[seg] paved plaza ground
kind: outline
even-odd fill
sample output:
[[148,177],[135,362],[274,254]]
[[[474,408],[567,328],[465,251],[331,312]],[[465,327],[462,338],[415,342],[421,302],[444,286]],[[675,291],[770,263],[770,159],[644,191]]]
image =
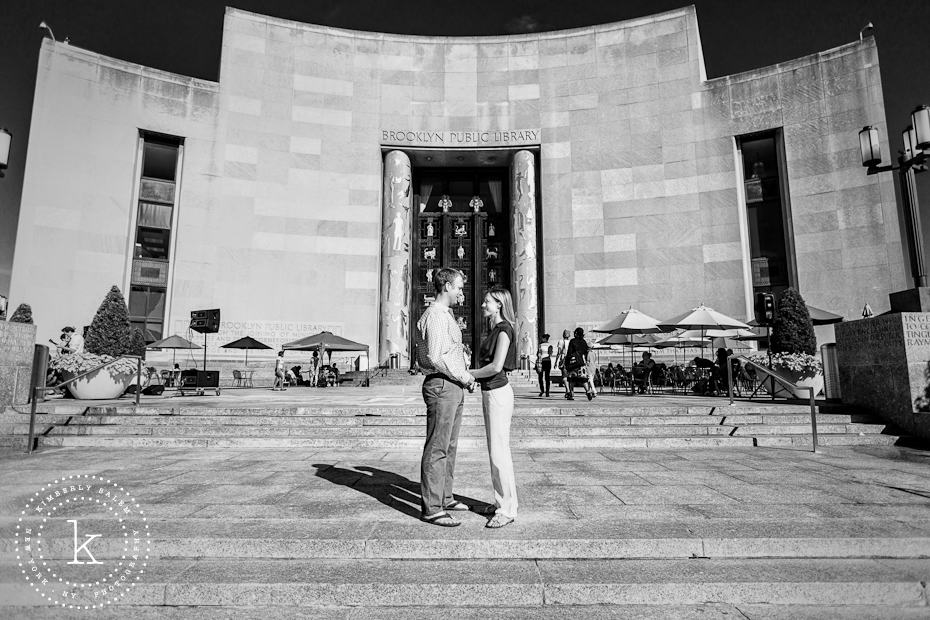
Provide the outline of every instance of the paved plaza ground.
[[[332,618],[453,616],[457,617],[802,618],[843,617],[882,618],[929,618],[927,585],[930,570],[930,453],[898,447],[826,448],[817,454],[795,449],[614,450],[529,450],[514,453],[521,510],[516,523],[498,531],[486,530],[480,514],[462,513],[463,526],[447,530],[418,521],[418,452],[397,450],[357,451],[205,449],[145,449],[49,448],[29,456],[7,449],[0,455],[0,520],[4,530],[0,616],[12,618],[108,617],[174,618],[279,617]],[[121,605],[93,612],[50,609],[21,579],[11,551],[12,528],[26,501],[52,479],[88,473],[117,481],[131,491],[150,518],[153,550],[150,571]],[[459,455],[455,488],[462,501],[480,507],[491,499],[487,455],[477,449]]]

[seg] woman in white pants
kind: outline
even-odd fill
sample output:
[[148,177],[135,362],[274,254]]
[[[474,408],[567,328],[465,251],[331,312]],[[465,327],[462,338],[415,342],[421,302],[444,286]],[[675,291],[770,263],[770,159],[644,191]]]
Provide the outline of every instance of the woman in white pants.
[[509,383],[506,372],[517,368],[516,360],[514,326],[515,316],[510,292],[502,287],[493,287],[486,294],[482,306],[483,316],[488,320],[489,332],[481,344],[479,354],[480,367],[469,371],[481,385],[483,410],[495,500],[495,512],[485,527],[500,528],[512,523],[516,517],[518,504],[513,464],[510,448],[510,429],[514,406],[514,395],[512,387]]

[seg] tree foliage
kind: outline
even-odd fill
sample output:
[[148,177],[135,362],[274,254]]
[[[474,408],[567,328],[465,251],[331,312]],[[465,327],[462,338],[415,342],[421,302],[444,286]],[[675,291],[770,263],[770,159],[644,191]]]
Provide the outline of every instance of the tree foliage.
[[138,328],[132,328],[131,337],[131,345],[128,354],[144,358],[146,351],[146,344],[143,332]]
[[10,317],[9,322],[33,324],[33,319],[31,306],[29,304],[21,303],[16,309]]
[[771,349],[773,353],[803,353],[811,355],[816,354],[816,341],[812,321],[806,305],[800,293],[795,288],[789,288],[784,291],[779,301],[771,335]]
[[99,355],[109,355],[115,357],[130,353],[132,345],[132,339],[128,308],[121,292],[114,284],[97,310],[89,329],[85,341],[85,351]]

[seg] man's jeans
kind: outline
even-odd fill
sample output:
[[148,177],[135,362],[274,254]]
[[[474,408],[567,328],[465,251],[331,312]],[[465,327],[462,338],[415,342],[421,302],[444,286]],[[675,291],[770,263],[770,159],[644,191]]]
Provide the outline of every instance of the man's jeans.
[[421,473],[422,515],[427,516],[435,514],[454,501],[452,492],[457,445],[464,403],[464,391],[461,386],[441,376],[432,375],[427,377],[422,386],[423,397],[427,408],[427,424],[426,439],[421,464]]

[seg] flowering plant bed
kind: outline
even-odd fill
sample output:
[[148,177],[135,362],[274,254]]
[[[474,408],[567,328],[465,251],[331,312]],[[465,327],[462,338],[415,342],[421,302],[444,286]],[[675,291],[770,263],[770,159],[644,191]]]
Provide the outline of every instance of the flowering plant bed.
[[117,359],[108,355],[100,355],[84,352],[78,352],[58,356],[51,361],[50,368],[75,376],[85,373],[106,363],[113,361],[104,369],[114,376],[121,376],[127,373],[135,373],[137,369],[137,360],[128,358],[121,358]]
[[771,355],[771,364],[768,356],[763,354],[757,354],[750,356],[750,360],[759,365],[772,368],[775,372],[785,371],[803,376],[812,376],[823,371],[822,361],[815,356],[804,353],[775,353]]
[[[780,376],[802,389],[790,390],[778,382],[774,383],[774,395],[790,398],[806,399],[810,396],[806,387],[813,387],[815,397],[823,388],[823,364],[816,356],[804,353],[776,353],[771,355],[771,365],[767,355],[758,354],[750,356],[750,360],[759,365],[771,369]],[[773,389],[771,381],[763,381],[765,388],[771,393]]]

